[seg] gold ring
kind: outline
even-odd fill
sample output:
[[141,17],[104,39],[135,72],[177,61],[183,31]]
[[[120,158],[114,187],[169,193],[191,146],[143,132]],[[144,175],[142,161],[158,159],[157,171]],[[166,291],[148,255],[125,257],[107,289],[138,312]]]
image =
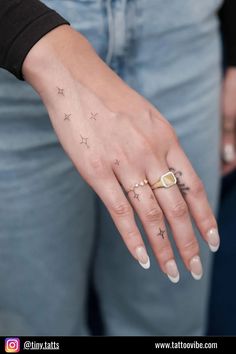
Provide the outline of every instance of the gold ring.
[[151,185],[151,189],[153,190],[159,188],[168,188],[176,184],[177,182],[177,180],[173,172],[169,171],[161,176],[155,183]]
[[132,191],[132,193],[135,189],[136,188],[140,187],[141,186],[142,187],[148,184],[148,180],[146,179],[142,180],[141,182],[137,183],[132,187],[134,188],[130,188],[127,192],[128,193]]

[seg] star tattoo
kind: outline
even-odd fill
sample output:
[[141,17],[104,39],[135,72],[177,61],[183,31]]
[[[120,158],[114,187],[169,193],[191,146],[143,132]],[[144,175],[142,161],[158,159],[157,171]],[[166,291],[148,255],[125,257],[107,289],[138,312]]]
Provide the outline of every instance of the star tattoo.
[[114,163],[115,165],[119,166],[120,164],[120,162],[117,158]]
[[57,91],[58,95],[60,95],[64,96],[64,89],[57,87],[58,91],[58,93]]
[[133,193],[133,198],[138,200],[139,201],[140,201],[139,196],[139,194],[134,191],[136,190],[133,191],[134,195]]
[[68,114],[64,113],[64,121],[68,120],[69,122],[70,120],[71,114]]
[[159,234],[158,232],[157,236],[161,236],[163,240],[164,238],[165,230],[162,230],[160,227],[159,230]]
[[97,117],[98,113],[92,113],[91,111],[91,114],[89,118],[95,120],[96,120],[96,115]]
[[80,144],[84,144],[88,149],[89,147],[88,143],[88,139],[86,136],[86,138],[81,135],[80,134],[81,140]]

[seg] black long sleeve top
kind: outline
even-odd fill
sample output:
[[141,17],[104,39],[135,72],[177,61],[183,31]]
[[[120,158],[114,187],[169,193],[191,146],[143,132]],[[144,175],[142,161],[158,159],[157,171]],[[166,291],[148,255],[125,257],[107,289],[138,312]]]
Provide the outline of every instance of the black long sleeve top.
[[[38,0],[0,0],[0,67],[4,68],[12,73],[19,79],[23,79],[21,71],[24,60],[29,51],[40,38],[53,29],[63,24],[69,24],[67,20]],[[224,4],[220,12],[220,16],[225,45],[226,57],[226,61],[229,66],[236,66],[236,0],[225,0]]]

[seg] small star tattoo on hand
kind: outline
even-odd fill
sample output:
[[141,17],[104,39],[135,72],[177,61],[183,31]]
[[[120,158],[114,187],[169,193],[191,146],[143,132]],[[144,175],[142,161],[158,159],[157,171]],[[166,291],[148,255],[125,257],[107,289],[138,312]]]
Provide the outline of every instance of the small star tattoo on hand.
[[157,236],[161,236],[163,240],[164,238],[165,230],[162,230],[160,227],[159,230],[159,234],[158,232]]
[[65,114],[64,112],[64,121],[68,120],[69,122],[70,120],[71,114]]
[[84,144],[88,149],[89,147],[88,143],[88,139],[86,136],[86,138],[81,135],[79,136],[81,136],[81,140],[80,144]]
[[134,191],[133,190],[134,196],[133,194],[133,198],[138,200],[139,201],[140,201],[139,196],[139,194]]
[[114,163],[115,165],[119,166],[120,164],[120,162],[117,158]]
[[96,120],[96,115],[97,117],[98,113],[92,113],[91,111],[91,114],[89,118],[90,119]]
[[60,95],[64,96],[64,89],[62,89],[58,87],[57,86],[58,92],[57,91],[58,95]]

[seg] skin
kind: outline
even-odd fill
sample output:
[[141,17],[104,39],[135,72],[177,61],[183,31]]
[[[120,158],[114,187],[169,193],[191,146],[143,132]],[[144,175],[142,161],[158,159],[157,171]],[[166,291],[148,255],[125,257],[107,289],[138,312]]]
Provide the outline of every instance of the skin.
[[[226,144],[232,145],[235,152],[236,146],[236,68],[232,67],[226,71],[223,87],[222,94],[222,120],[223,118],[222,127],[222,155],[224,159],[224,149]],[[236,167],[236,152],[234,157],[231,162],[226,163],[223,159],[222,168],[224,175],[228,174],[233,171]]]
[[[194,219],[204,239],[210,229],[217,227],[215,218],[208,203],[203,185],[180,146],[176,135],[172,127],[156,108],[136,92],[126,85],[97,55],[89,43],[82,35],[65,25],[57,28],[46,35],[31,49],[23,64],[23,74],[25,78],[40,95],[47,109],[53,126],[64,149],[86,182],[90,185],[103,201],[109,212],[130,253],[137,259],[136,249],[141,246],[145,248],[142,238],[134,219],[134,210],[136,211],[146,231],[147,236],[162,271],[166,273],[166,262],[175,258],[165,226],[165,218],[171,226],[175,241],[186,267],[190,270],[190,260],[199,254],[199,246],[192,227],[190,214]],[[170,167],[181,172],[181,180],[188,189],[186,195],[181,194],[177,184],[168,189],[157,189],[153,191],[149,185],[141,186],[128,193],[135,185],[146,178],[152,184],[163,174],[168,171]],[[156,236],[162,229],[164,237]],[[70,115],[65,121],[65,114]],[[64,90],[59,92],[58,88]]]

